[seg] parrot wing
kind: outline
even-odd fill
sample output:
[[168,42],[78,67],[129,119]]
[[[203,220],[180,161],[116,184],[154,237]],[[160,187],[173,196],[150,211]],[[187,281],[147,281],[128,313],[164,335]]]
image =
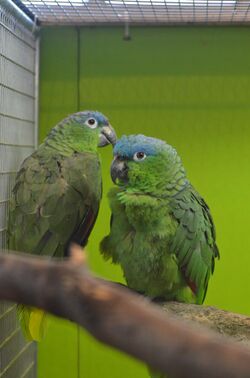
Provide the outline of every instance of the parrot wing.
[[36,152],[25,160],[17,176],[10,205],[9,226],[9,248],[39,255],[47,255],[55,257],[64,256],[68,245],[72,240],[84,246],[97,217],[101,195],[101,184],[100,165],[96,154],[75,154],[71,157],[53,156],[42,159]]
[[[60,155],[44,156],[37,151],[25,160],[17,176],[10,205],[8,234],[9,240],[9,248],[38,255],[47,255],[53,257],[61,257],[67,255],[69,243],[72,241],[85,245],[97,217],[102,190],[101,183],[100,165],[97,155],[85,153],[79,154],[75,153],[72,157],[64,157]],[[45,311],[28,306],[18,305],[17,312],[24,335],[29,340],[42,340],[46,325],[46,316]]]
[[215,242],[215,229],[209,208],[203,199],[190,185],[174,197],[170,204],[172,215],[178,224],[176,233],[170,245],[170,251],[177,256],[180,268],[189,286],[195,294],[197,299],[197,303],[201,303],[204,301],[209,279],[214,270],[214,261],[217,256],[219,259],[219,252]]

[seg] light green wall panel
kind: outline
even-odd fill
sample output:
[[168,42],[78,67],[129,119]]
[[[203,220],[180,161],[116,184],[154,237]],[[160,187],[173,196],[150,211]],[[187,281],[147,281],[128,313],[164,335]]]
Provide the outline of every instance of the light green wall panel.
[[39,121],[39,134],[41,142],[50,129],[60,120],[70,113],[77,111],[78,101],[78,60],[77,37],[77,31],[73,28],[53,28],[49,29],[42,29],[41,35],[40,74],[40,92],[39,113],[40,117]]
[[[98,109],[108,116],[119,135],[131,133],[142,133],[164,139],[176,147],[182,158],[190,179],[209,204],[215,221],[221,258],[216,265],[215,274],[210,283],[206,302],[234,311],[250,314],[249,290],[250,242],[249,224],[250,204],[250,169],[250,126],[250,30],[245,27],[229,27],[219,28],[209,27],[131,28],[132,41],[122,40],[123,28],[82,28],[78,30],[71,28],[45,30],[42,35],[41,88],[41,136],[58,120],[73,110],[78,102],[81,109]],[[80,339],[80,360],[76,362],[75,347],[77,340],[73,326],[55,324],[40,348],[39,361],[40,371],[47,365],[46,374],[39,377],[92,378],[102,377],[117,378],[147,378],[145,367],[109,348],[104,347],[82,332]],[[106,194],[112,184],[109,175],[109,166],[112,158],[111,147],[101,149],[104,185],[104,197],[99,216],[88,246],[89,265],[94,272],[106,278],[117,281],[122,281],[121,269],[104,261],[97,250],[99,242],[109,229],[109,212]],[[62,351],[64,365],[76,365],[80,375],[68,374],[65,368],[60,369],[60,375],[56,375],[50,365],[59,365],[58,357],[54,362],[51,350],[57,348],[57,356]],[[64,336],[64,328],[72,339],[72,346]]]
[[[210,205],[215,221],[222,258],[218,264],[208,292],[207,301],[235,311],[250,312],[250,303],[244,300],[248,292],[250,235],[248,235],[248,215],[250,211],[249,172],[250,151],[249,147],[250,137],[249,117],[250,113],[250,53],[248,47],[250,43],[250,32],[248,28],[132,28],[132,42],[122,41],[122,29],[82,29],[81,38],[81,105],[86,108],[97,108],[107,114],[120,135],[124,133],[143,133],[165,139],[176,147],[182,157],[191,180]],[[100,260],[94,238],[90,246],[94,250],[92,258],[96,260],[96,269],[102,274],[116,270]],[[108,168],[109,162],[105,154],[104,167],[104,177],[108,176]],[[95,229],[102,235],[102,221]],[[106,181],[105,190],[110,186],[110,182]],[[102,217],[106,217],[105,207]]]
[[[43,30],[41,37],[40,81],[40,142],[43,139],[52,126],[67,115],[77,110],[77,52],[76,33],[75,29],[56,28],[52,30]],[[39,343],[38,350],[38,378],[78,378],[78,346],[77,327],[71,323],[53,318],[50,318],[48,322],[48,330],[45,339]]]

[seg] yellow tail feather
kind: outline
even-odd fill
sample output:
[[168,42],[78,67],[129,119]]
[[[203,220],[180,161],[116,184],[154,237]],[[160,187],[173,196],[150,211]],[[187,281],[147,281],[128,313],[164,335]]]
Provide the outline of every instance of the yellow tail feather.
[[17,309],[18,313],[18,315],[22,330],[26,339],[32,341],[41,341],[44,335],[46,328],[46,313],[42,310],[36,308],[24,306],[22,305],[18,305]]

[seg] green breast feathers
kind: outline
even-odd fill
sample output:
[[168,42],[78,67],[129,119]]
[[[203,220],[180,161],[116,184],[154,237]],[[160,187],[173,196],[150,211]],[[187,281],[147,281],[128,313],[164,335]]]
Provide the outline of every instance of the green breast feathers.
[[116,145],[114,151],[115,158],[112,164],[111,171],[112,179],[119,186],[110,192],[109,198],[112,213],[110,234],[101,242],[101,250],[106,258],[111,258],[114,263],[119,263],[123,270],[128,286],[153,298],[160,297],[166,300],[172,300],[201,303],[204,299],[209,279],[214,269],[214,261],[219,255],[215,240],[215,230],[209,209],[205,202],[188,181],[180,159],[175,150],[164,142],[156,139],[138,135],[121,138]]

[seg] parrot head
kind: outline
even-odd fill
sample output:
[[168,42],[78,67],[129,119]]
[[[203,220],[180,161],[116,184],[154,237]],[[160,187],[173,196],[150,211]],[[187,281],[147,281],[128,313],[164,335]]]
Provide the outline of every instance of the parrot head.
[[108,144],[114,145],[116,141],[116,135],[114,130],[110,124],[107,118],[101,113],[97,111],[80,111],[82,112],[75,113],[69,116],[69,120],[74,122],[82,127],[86,132],[90,132],[96,134],[99,140],[97,145],[100,147],[106,146]]
[[99,112],[95,111],[82,111],[70,115],[64,119],[51,130],[45,141],[47,145],[53,146],[54,141],[62,146],[65,146],[76,151],[96,151],[97,147],[103,147],[109,144],[115,145],[116,139],[116,135],[114,130],[105,116]]
[[131,192],[151,195],[161,197],[171,195],[182,187],[187,184],[186,174],[179,156],[174,148],[163,141],[158,139],[141,135],[123,136],[118,140],[114,148],[114,159],[111,166],[111,177],[114,183],[122,187]]

